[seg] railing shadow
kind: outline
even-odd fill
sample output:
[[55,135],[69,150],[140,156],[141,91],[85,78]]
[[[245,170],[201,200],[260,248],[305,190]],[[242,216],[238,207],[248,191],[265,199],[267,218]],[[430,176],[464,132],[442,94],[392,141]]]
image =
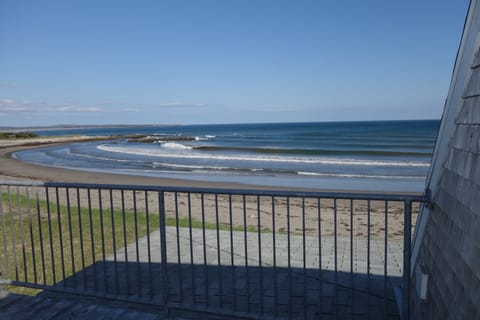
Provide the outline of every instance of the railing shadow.
[[218,318],[223,314],[227,318],[234,316],[306,319],[398,319],[398,313],[392,287],[400,285],[401,278],[336,271],[295,268],[251,267],[239,266],[167,263],[165,271],[161,263],[99,261],[53,286],[58,290],[65,290],[76,294],[110,298],[151,305],[157,309],[167,307],[172,313],[180,315],[193,312],[215,314]]

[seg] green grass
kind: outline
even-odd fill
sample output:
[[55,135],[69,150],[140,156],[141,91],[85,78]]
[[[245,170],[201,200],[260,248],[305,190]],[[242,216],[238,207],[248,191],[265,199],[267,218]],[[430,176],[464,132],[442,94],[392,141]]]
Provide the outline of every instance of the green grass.
[[[103,255],[107,256],[113,254],[115,244],[116,251],[125,246],[123,225],[125,221],[126,245],[135,241],[135,215],[133,211],[114,210],[112,215],[111,210],[106,210],[71,207],[70,212],[66,206],[49,203],[43,200],[29,202],[26,196],[22,195],[18,196],[19,204],[15,194],[11,194],[10,211],[7,194],[2,194],[3,209],[4,213],[0,220],[0,235],[6,234],[0,238],[0,266],[2,270],[2,277],[26,282],[52,285],[63,280],[64,276],[62,268],[62,254],[65,268],[65,278],[99,260],[103,260]],[[138,237],[144,237],[147,232],[147,215],[139,211],[136,216]],[[159,227],[159,217],[152,214],[148,216],[150,232]],[[83,265],[81,257],[82,247],[84,260]],[[50,225],[49,222],[48,211],[50,211]],[[34,269],[34,260],[36,265],[36,273]],[[72,263],[72,247],[74,259]],[[23,242],[21,236],[22,232],[24,236]],[[42,248],[44,260],[42,263]]]
[[34,138],[38,137],[38,135],[34,133],[28,132],[0,132],[0,139],[19,139]]
[[[72,206],[75,201],[72,197],[70,210],[65,206],[43,200],[28,199],[25,195],[10,194],[10,201],[7,193],[2,193],[3,215],[0,214],[0,268],[2,272],[2,278],[23,282],[53,285],[71,276],[75,273],[106,257],[113,255],[114,249],[118,251],[126,245],[135,242],[135,225],[137,225],[137,233],[139,238],[159,228],[159,215],[151,213],[148,216],[148,229],[147,225],[147,214],[143,212],[137,212],[135,222],[135,212],[130,210],[125,211],[107,208],[101,210],[97,208],[88,208]],[[213,230],[217,229],[217,224],[191,219],[191,228],[203,228]],[[20,287],[7,286],[7,290],[23,294],[36,294],[38,290]],[[182,228],[190,226],[190,221],[188,217],[178,217],[178,226]],[[177,226],[177,219],[173,216],[166,216],[165,221],[166,226]],[[219,230],[230,230],[230,224],[219,224]],[[233,226],[232,231],[245,231],[244,226]],[[247,232],[256,232],[257,228],[248,225]],[[82,248],[84,262],[82,263]],[[42,263],[42,249],[44,261]],[[36,266],[34,271],[34,261]],[[22,242],[22,233],[24,237]]]

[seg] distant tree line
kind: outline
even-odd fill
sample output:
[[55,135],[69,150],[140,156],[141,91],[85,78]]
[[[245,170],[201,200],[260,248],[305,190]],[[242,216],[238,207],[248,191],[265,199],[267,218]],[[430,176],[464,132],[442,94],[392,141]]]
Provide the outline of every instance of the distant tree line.
[[0,132],[0,139],[18,139],[33,138],[38,137],[38,135],[34,133],[28,132]]

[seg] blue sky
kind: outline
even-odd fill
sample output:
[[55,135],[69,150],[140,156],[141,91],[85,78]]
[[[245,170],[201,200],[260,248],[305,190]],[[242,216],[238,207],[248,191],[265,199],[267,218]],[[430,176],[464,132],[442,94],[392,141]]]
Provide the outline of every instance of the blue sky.
[[441,116],[468,6],[468,0],[413,1],[318,1],[246,0],[96,1],[38,1],[0,0],[0,126],[23,126],[69,124],[167,124],[316,121],[404,119],[435,119]]

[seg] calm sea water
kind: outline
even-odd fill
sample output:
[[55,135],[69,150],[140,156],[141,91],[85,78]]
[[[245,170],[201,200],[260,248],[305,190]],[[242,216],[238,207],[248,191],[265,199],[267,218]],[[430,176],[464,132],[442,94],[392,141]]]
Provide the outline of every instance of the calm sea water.
[[[84,134],[88,135],[149,134],[156,140],[169,136],[179,140],[144,143],[123,140],[77,143],[18,152],[14,156],[21,160],[38,164],[83,170],[186,179],[244,183],[256,185],[375,191],[419,191],[423,190],[440,121],[396,121],[260,124],[204,125],[78,129],[73,130],[37,131],[42,135]],[[192,138],[192,141],[184,141],[180,138]]]

